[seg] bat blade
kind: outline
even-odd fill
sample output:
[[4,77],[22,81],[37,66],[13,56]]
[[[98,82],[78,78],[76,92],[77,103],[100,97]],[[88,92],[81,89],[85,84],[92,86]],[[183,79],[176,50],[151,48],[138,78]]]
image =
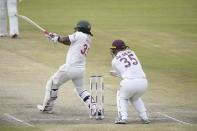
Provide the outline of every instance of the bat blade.
[[16,14],[16,16],[22,19],[36,27],[40,30],[46,34],[49,34],[49,32],[47,31],[35,22],[29,18],[25,16],[18,14]]

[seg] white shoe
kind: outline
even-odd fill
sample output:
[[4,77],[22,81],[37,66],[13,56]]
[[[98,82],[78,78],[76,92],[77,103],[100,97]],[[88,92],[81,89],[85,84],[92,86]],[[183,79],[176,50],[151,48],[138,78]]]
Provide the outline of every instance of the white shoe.
[[128,124],[128,120],[126,119],[119,119],[115,121],[115,124]]
[[101,116],[102,115],[102,111],[99,109],[94,109],[93,116]]
[[37,105],[37,109],[42,112],[44,113],[53,114],[55,112],[51,109],[53,108],[50,109],[47,109],[45,108],[41,105]]
[[95,120],[102,120],[104,117],[103,111],[100,109],[93,109],[92,113],[90,118],[94,118],[93,117],[97,119]]
[[0,37],[6,37],[8,35],[0,34]]
[[142,119],[142,122],[145,124],[149,124],[151,121],[148,119]]

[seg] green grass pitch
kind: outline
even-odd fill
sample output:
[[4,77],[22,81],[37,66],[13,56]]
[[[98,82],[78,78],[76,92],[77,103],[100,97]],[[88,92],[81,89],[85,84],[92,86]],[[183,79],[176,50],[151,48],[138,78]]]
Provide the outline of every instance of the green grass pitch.
[[[54,32],[62,36],[70,34],[74,31],[74,27],[78,21],[84,19],[89,21],[92,25],[93,41],[87,59],[86,83],[88,83],[88,77],[93,74],[101,74],[105,76],[105,84],[110,85],[108,90],[111,94],[106,97],[107,104],[111,103],[115,104],[115,97],[116,91],[119,87],[119,80],[109,76],[109,70],[111,70],[111,63],[112,57],[110,54],[109,49],[113,40],[118,39],[124,40],[138,56],[149,81],[149,88],[143,97],[144,102],[148,109],[152,111],[152,118],[158,118],[156,112],[160,111],[172,117],[192,125],[185,125],[184,123],[167,121],[161,122],[155,120],[151,125],[144,125],[130,122],[127,126],[119,126],[112,124],[55,124],[47,123],[43,124],[33,123],[34,127],[29,127],[5,122],[3,118],[5,117],[4,113],[8,113],[19,116],[21,110],[33,113],[34,106],[28,108],[25,103],[35,105],[41,101],[44,89],[40,89],[45,85],[46,80],[65,62],[65,55],[68,48],[60,44],[54,46],[45,39],[43,33],[28,23],[20,19],[19,21],[20,27],[20,37],[15,40],[8,38],[0,38],[0,54],[2,58],[0,62],[0,130],[5,131],[18,130],[26,130],[30,131],[41,130],[58,130],[73,131],[84,130],[106,131],[115,130],[127,131],[128,129],[135,130],[149,130],[153,131],[162,130],[197,130],[197,0],[23,0],[18,5],[18,13],[27,16],[49,31]],[[69,97],[61,95],[59,104]],[[115,112],[114,119],[116,116],[116,107],[108,107]],[[16,105],[17,109],[13,111],[12,104]],[[16,91],[22,89],[28,93]],[[134,110],[129,114],[132,118]],[[64,90],[66,95],[66,90],[62,88],[60,92]],[[31,96],[32,92],[37,93]],[[62,106],[57,104],[57,108]],[[22,117],[26,120],[28,118]]]

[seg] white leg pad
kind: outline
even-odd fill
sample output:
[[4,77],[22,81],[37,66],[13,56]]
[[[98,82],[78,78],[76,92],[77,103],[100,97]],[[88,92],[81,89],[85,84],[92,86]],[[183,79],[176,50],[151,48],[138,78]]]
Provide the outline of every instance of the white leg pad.
[[[90,98],[90,95],[88,91],[86,90],[85,90],[80,94],[79,95],[80,97],[86,105],[90,108],[91,105],[91,109],[95,109],[96,107],[96,103],[95,103],[93,98]],[[91,101],[92,99],[92,103]]]
[[46,90],[45,95],[43,105],[42,105],[44,109],[42,110],[52,110],[53,108],[54,102],[57,98],[58,89],[58,85],[57,87],[53,82],[53,80],[51,77],[50,81],[49,79],[46,86]]

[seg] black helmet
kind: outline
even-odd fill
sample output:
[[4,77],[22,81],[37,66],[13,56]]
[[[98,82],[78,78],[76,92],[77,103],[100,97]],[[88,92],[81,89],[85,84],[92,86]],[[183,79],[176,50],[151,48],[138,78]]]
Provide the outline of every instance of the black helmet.
[[82,20],[78,22],[75,28],[83,28],[90,31],[91,30],[91,26],[89,22],[85,20]]
[[90,33],[91,28],[91,24],[87,21],[86,20],[82,20],[78,22],[75,28],[75,30],[77,30],[87,34],[89,34],[93,36],[91,32]]

